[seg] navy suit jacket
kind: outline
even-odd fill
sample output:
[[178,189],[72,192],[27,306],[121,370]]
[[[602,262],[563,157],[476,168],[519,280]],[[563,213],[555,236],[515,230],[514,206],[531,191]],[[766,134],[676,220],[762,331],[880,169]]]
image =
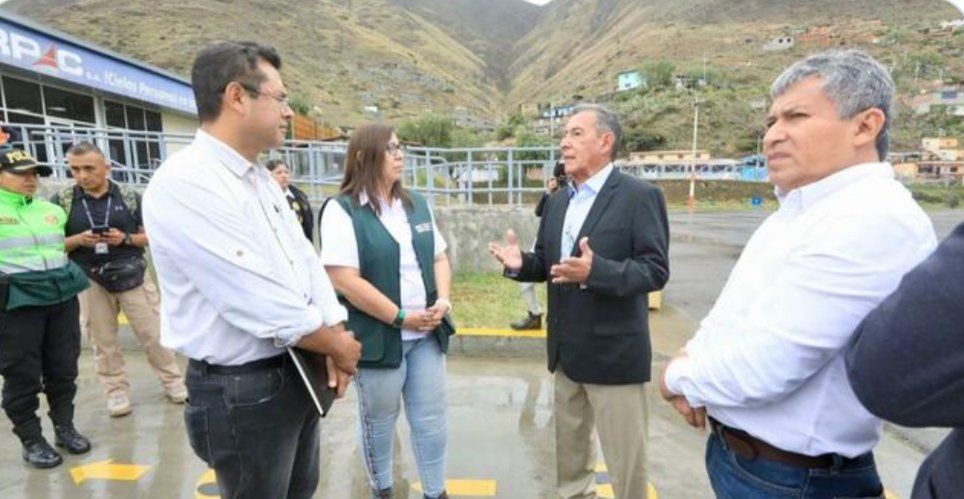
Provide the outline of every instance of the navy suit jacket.
[[868,315],[858,328],[847,356],[848,375],[858,398],[875,415],[901,425],[917,427],[930,426],[955,428],[952,432],[922,464],[914,486],[913,499],[964,498],[964,223],[940,244],[935,253],[906,275],[897,290]]
[[[653,185],[614,170],[600,190],[577,237],[571,256],[581,256],[578,240],[587,237],[594,256],[591,271],[585,287],[573,284],[548,284],[548,367],[553,373],[560,363],[564,373],[575,382],[612,385],[646,382],[650,380],[651,354],[648,321],[648,293],[663,288],[669,277],[668,250],[669,234],[666,208],[662,193]],[[541,221],[534,251],[523,255],[523,267],[514,278],[521,281],[544,281],[550,278],[550,266],[559,262],[563,223],[569,202],[568,189],[561,189],[548,197]]]

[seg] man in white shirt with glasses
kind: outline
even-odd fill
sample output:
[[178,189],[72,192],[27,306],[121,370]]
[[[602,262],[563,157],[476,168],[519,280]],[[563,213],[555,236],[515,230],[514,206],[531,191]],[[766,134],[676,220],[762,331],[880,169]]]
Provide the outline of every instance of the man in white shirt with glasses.
[[222,497],[280,497],[307,499],[313,495],[319,480],[319,416],[284,347],[293,346],[328,354],[330,384],[343,394],[360,356],[360,346],[341,324],[347,317],[311,244],[306,240],[278,185],[256,160],[261,151],[282,145],[292,113],[279,72],[281,61],[275,49],[248,42],[223,42],[203,49],[193,63],[192,79],[201,125],[192,144],[167,160],[154,176],[144,196],[144,222],[152,243],[152,251],[162,293],[162,344],[190,358],[185,382],[189,397],[185,409],[186,430],[194,452],[215,471]]

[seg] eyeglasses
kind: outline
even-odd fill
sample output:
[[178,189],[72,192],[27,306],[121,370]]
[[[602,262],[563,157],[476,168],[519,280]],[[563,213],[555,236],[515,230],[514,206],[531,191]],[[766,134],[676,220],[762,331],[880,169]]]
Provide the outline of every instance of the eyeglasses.
[[290,100],[287,94],[283,93],[275,94],[268,92],[263,91],[246,84],[240,83],[241,86],[252,95],[257,95],[269,97],[273,99],[284,106],[290,108]]
[[387,153],[394,156],[400,153],[404,154],[405,150],[405,146],[399,143],[393,143],[389,142],[386,148]]

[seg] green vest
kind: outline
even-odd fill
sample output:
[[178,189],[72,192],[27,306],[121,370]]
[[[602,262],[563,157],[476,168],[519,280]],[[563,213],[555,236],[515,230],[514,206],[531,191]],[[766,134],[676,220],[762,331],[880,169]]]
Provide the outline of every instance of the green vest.
[[[347,195],[340,195],[336,199],[352,219],[357,244],[360,275],[397,305],[401,307],[400,284],[400,253],[398,244],[379,219],[370,205],[358,206]],[[362,345],[361,367],[374,367],[392,368],[400,366],[402,353],[401,330],[370,316],[359,310],[342,297],[341,301],[349,311],[348,325]],[[434,303],[438,296],[434,270],[434,230],[430,212],[424,198],[415,193],[409,192],[414,206],[405,208],[412,233],[413,246],[420,266],[428,305]],[[449,336],[455,332],[451,319],[447,318],[434,332],[443,352],[447,352]],[[338,244],[334,240],[328,244]]]
[[89,282],[81,269],[66,259],[64,229],[67,217],[64,211],[58,206],[43,200],[0,189],[0,272],[8,275],[9,285],[6,311],[26,306],[52,305],[68,300],[89,286]]

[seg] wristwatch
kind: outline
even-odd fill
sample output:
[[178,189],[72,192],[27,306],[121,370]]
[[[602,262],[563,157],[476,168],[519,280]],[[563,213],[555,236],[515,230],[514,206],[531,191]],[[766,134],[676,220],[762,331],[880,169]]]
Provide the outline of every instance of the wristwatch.
[[123,238],[122,240],[122,244],[126,245],[130,245],[132,240],[131,234],[129,233],[125,233]]

